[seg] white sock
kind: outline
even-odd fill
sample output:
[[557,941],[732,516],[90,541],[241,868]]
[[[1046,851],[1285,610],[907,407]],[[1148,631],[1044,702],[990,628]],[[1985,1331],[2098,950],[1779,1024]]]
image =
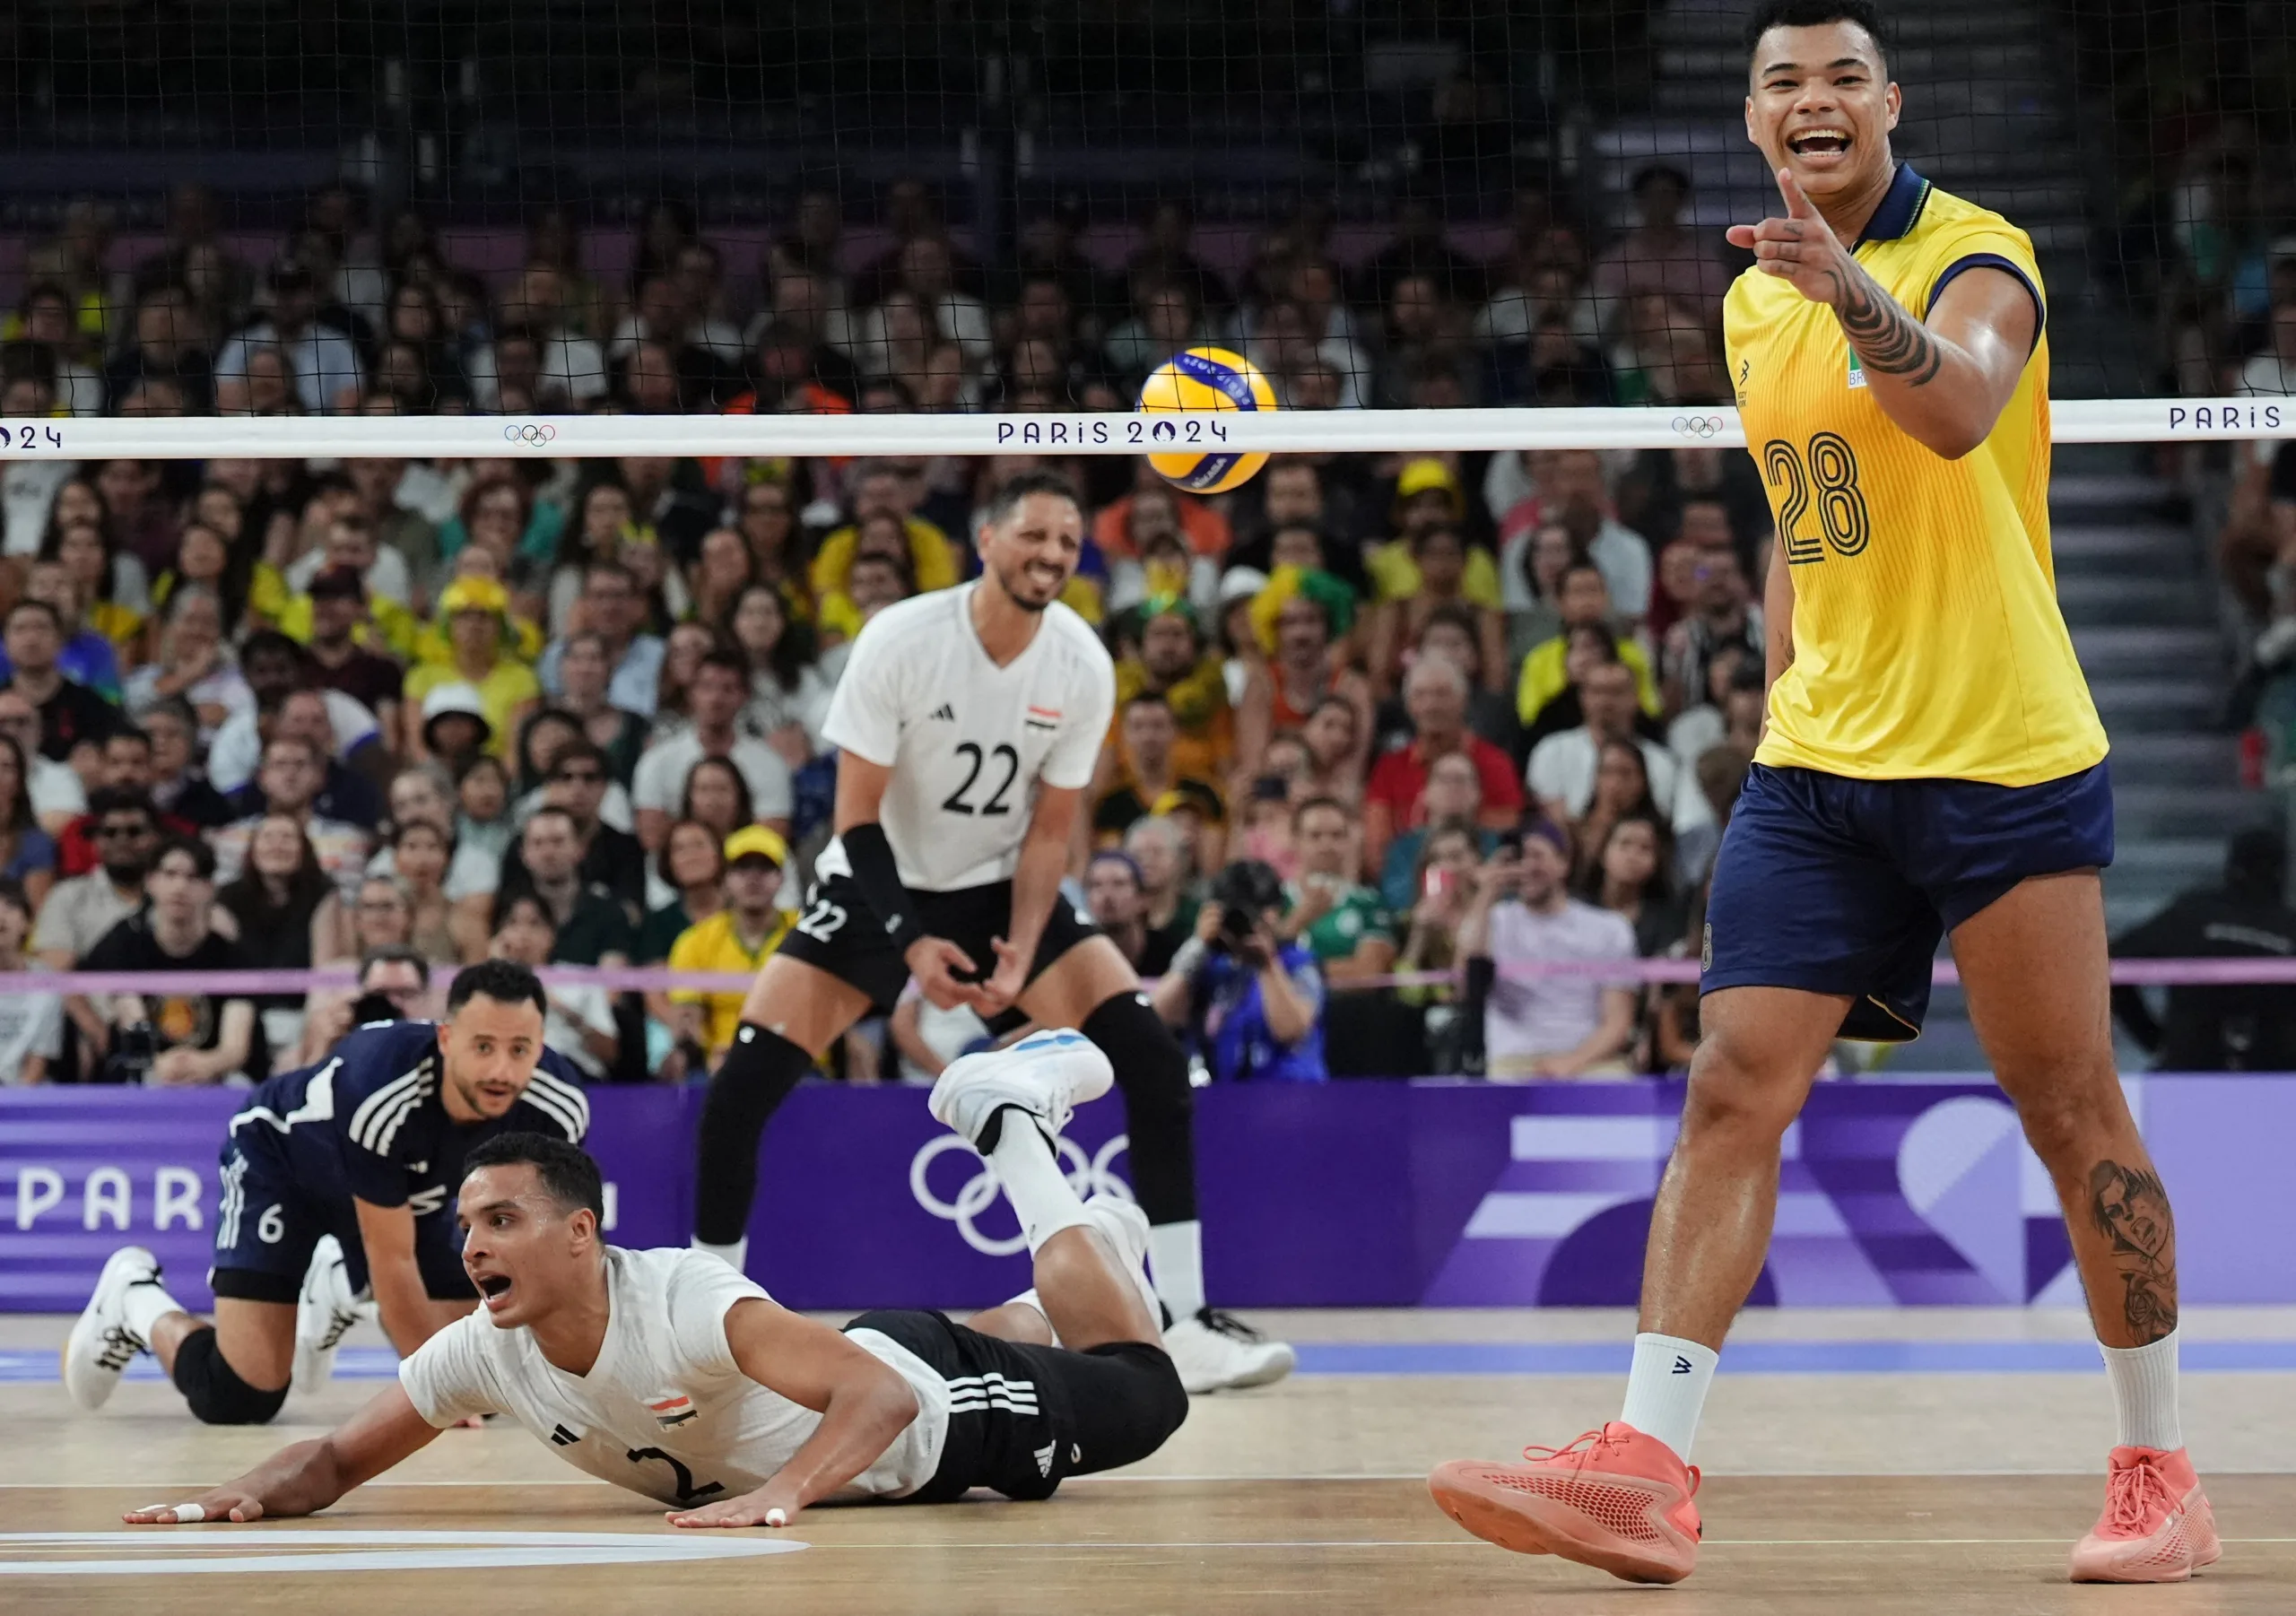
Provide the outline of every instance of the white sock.
[[1158,1295],[1176,1320],[1192,1317],[1205,1307],[1200,1221],[1191,1221],[1154,1225],[1149,1231],[1150,1266]]
[[153,1329],[159,1320],[172,1313],[186,1311],[180,1303],[171,1297],[161,1284],[157,1281],[128,1285],[122,1299],[122,1312],[128,1329],[148,1347]]
[[728,1264],[737,1273],[745,1273],[745,1261],[747,1239],[745,1235],[733,1243],[721,1245],[701,1241],[698,1238],[692,1240],[691,1248],[718,1257]]
[[2173,1330],[2160,1340],[2144,1347],[2121,1350],[2099,1343],[2116,1402],[2118,1445],[2172,1451],[2183,1447],[2179,1405],[2179,1331]]
[[1031,1257],[1049,1238],[1066,1228],[1091,1226],[1083,1202],[1060,1169],[1057,1158],[1033,1119],[1016,1108],[1005,1116],[989,1161],[1021,1222]]
[[1719,1359],[1717,1351],[1693,1341],[1646,1332],[1635,1337],[1632,1368],[1620,1421],[1666,1444],[1679,1458],[1687,1464],[1704,1402]]

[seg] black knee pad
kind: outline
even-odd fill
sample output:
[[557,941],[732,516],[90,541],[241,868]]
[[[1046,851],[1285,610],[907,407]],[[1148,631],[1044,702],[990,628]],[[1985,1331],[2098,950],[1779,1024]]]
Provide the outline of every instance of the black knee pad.
[[207,1326],[183,1339],[177,1351],[172,1377],[196,1418],[211,1425],[248,1425],[267,1423],[279,1412],[288,1394],[288,1386],[265,1391],[249,1386],[237,1375],[221,1351],[215,1329]]
[[755,1192],[759,1143],[770,1116],[815,1063],[810,1054],[782,1036],[755,1023],[743,1021],[721,1064],[709,1082],[700,1127],[696,1197],[696,1235],[710,1244],[730,1245],[742,1238]]
[[1122,1394],[1113,1399],[1106,1414],[1095,1414],[1095,1441],[1088,1445],[1097,1458],[1096,1470],[1138,1462],[1157,1451],[1186,1423],[1191,1402],[1174,1363],[1160,1344],[1124,1341],[1089,1349],[1086,1354],[1121,1370]]
[[1126,1108],[1130,1160],[1138,1201],[1152,1224],[1189,1221],[1197,1216],[1192,1127],[1194,1100],[1187,1058],[1177,1038],[1141,993],[1127,991],[1108,999],[1086,1018],[1080,1030],[1109,1056]]
[[1141,1363],[1144,1379],[1152,1388],[1146,1396],[1153,1421],[1167,1439],[1185,1424],[1192,1402],[1174,1362],[1161,1346],[1152,1343],[1135,1343],[1145,1350],[1135,1355]]

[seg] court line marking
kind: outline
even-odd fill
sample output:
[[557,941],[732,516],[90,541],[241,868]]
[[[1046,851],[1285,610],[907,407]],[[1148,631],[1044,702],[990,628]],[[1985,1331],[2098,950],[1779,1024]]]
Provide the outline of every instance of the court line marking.
[[[1112,1485],[1234,1484],[1279,1484],[1424,1481],[1427,1471],[1402,1473],[1196,1473],[1172,1474],[1098,1474],[1067,1477],[1063,1487]],[[1991,1478],[2083,1478],[2099,1475],[2097,1467],[2080,1468],[1987,1469],[1913,1472],[1802,1472],[1756,1470],[1720,1473],[1720,1481],[1916,1481]],[[601,1479],[574,1476],[526,1479],[476,1478],[456,1480],[399,1479],[370,1481],[356,1490],[361,1493],[380,1489],[599,1487],[626,1497],[626,1490]],[[113,1481],[0,1481],[0,1490],[205,1490],[220,1483],[213,1476],[189,1480],[151,1480],[140,1477]],[[2210,1479],[2231,1477],[2284,1478],[2296,1469],[2210,1469]]]
[[[117,1577],[375,1572],[434,1569],[482,1570],[639,1564],[690,1564],[801,1552],[812,1545],[800,1540],[696,1533],[517,1530],[241,1529],[215,1533],[143,1530],[0,1532],[0,1577]],[[75,1549],[103,1551],[103,1559],[6,1558],[11,1548],[38,1558]],[[283,1552],[246,1553],[266,1549]]]
[[[1248,1550],[1445,1548],[1480,1549],[1490,1546],[1476,1538],[1457,1537],[1419,1540],[1319,1539],[1316,1540],[1076,1541],[945,1542],[842,1543],[807,1540],[813,1551],[935,1551],[945,1549],[1018,1550]],[[2064,1544],[2065,1536],[2021,1538],[1929,1538],[1761,1540],[1702,1539],[1700,1547],[1836,1547],[2027,1546]],[[2221,1542],[2246,1546],[2296,1544],[2296,1538],[2222,1538]]]
[[[631,1553],[631,1560],[707,1560],[808,1549],[816,1552],[935,1552],[951,1550],[1072,1551],[1274,1551],[1355,1549],[1483,1549],[1489,1545],[1467,1536],[1412,1540],[1317,1539],[1272,1540],[1048,1540],[883,1542],[843,1542],[770,1539],[692,1539],[665,1534],[616,1534],[639,1536],[651,1542],[716,1542],[752,1546],[658,1556]],[[1703,1539],[1702,1548],[1756,1548],[2022,1547],[2060,1545],[2066,1540],[2059,1536],[2016,1538]],[[348,1544],[365,1540],[396,1542],[430,1535],[417,1533],[329,1531],[323,1527],[274,1533],[272,1538],[303,1540],[315,1549],[330,1541]],[[536,1540],[561,1535],[576,1541],[562,1545],[570,1551],[563,1560],[525,1560],[516,1564],[628,1563],[583,1541],[590,1533],[504,1534],[472,1533],[471,1537],[523,1536]],[[265,1558],[265,1568],[284,1569],[367,1568],[348,1553],[311,1554],[311,1566],[285,1564],[291,1557]],[[2296,1537],[2223,1537],[2222,1543],[2243,1546],[2296,1545]],[[201,1537],[205,1546],[221,1547],[230,1540],[248,1542],[258,1534],[234,1530]],[[73,1536],[113,1539],[116,1533],[41,1533],[20,1534],[48,1541]],[[188,1546],[185,1535],[170,1533],[164,1542]],[[223,1562],[209,1560],[189,1563],[213,1567]]]

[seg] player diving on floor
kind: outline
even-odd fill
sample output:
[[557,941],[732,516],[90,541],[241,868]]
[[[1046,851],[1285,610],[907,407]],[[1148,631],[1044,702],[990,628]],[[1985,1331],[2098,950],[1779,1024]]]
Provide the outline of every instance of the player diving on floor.
[[261,1424],[276,1415],[292,1383],[309,1388],[327,1377],[335,1343],[370,1296],[390,1342],[405,1355],[475,1306],[479,1298],[457,1254],[453,1203],[469,1151],[503,1132],[546,1133],[576,1143],[586,1134],[589,1112],[576,1068],[544,1044],[544,991],[531,969],[493,960],[460,970],[450,986],[445,1020],[372,1023],[352,1031],[324,1063],[266,1079],[231,1119],[221,1152],[222,1195],[214,1233],[213,1322],[196,1316],[167,1292],[153,1253],[134,1245],[112,1254],[63,1352],[63,1381],[81,1408],[100,1408],[135,1356],[152,1351],[202,1422]]
[[871,1311],[838,1331],[788,1311],[715,1255],[691,1249],[626,1250],[604,1243],[597,1166],[576,1145],[536,1134],[503,1134],[472,1150],[457,1204],[463,1271],[483,1298],[480,1309],[441,1330],[401,1364],[398,1380],[330,1435],[285,1447],[240,1477],[191,1499],[129,1512],[129,1524],[170,1525],[313,1514],[412,1455],[444,1429],[474,1414],[506,1414],[580,1470],[662,1502],[673,1525],[693,1527],[781,1526],[822,1500],[947,1502],[978,1486],[1020,1500],[1050,1498],[1064,1479],[1134,1463],[1153,1454],[1185,1421],[1189,1400],[1161,1342],[1161,1313],[1144,1268],[1148,1223],[1136,1205],[1109,1195],[1083,1202],[1060,1170],[1052,1144],[1074,1106],[1106,1093],[1113,1079],[1107,1057],[1078,1033],[1060,1030],[952,1064],[933,1089],[931,1110],[986,1157],[1020,1218],[1035,1265],[1032,1290],[960,1326],[937,1311]]

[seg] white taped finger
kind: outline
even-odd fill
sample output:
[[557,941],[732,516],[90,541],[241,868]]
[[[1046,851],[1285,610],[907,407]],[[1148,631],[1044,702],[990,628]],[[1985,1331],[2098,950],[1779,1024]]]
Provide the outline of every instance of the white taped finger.
[[766,1526],[778,1528],[787,1526],[788,1517],[783,1509],[777,1507],[770,1509],[766,1514],[765,1522]]
[[196,1524],[204,1521],[207,1516],[203,1505],[195,1502],[177,1506],[172,1512],[176,1524]]

